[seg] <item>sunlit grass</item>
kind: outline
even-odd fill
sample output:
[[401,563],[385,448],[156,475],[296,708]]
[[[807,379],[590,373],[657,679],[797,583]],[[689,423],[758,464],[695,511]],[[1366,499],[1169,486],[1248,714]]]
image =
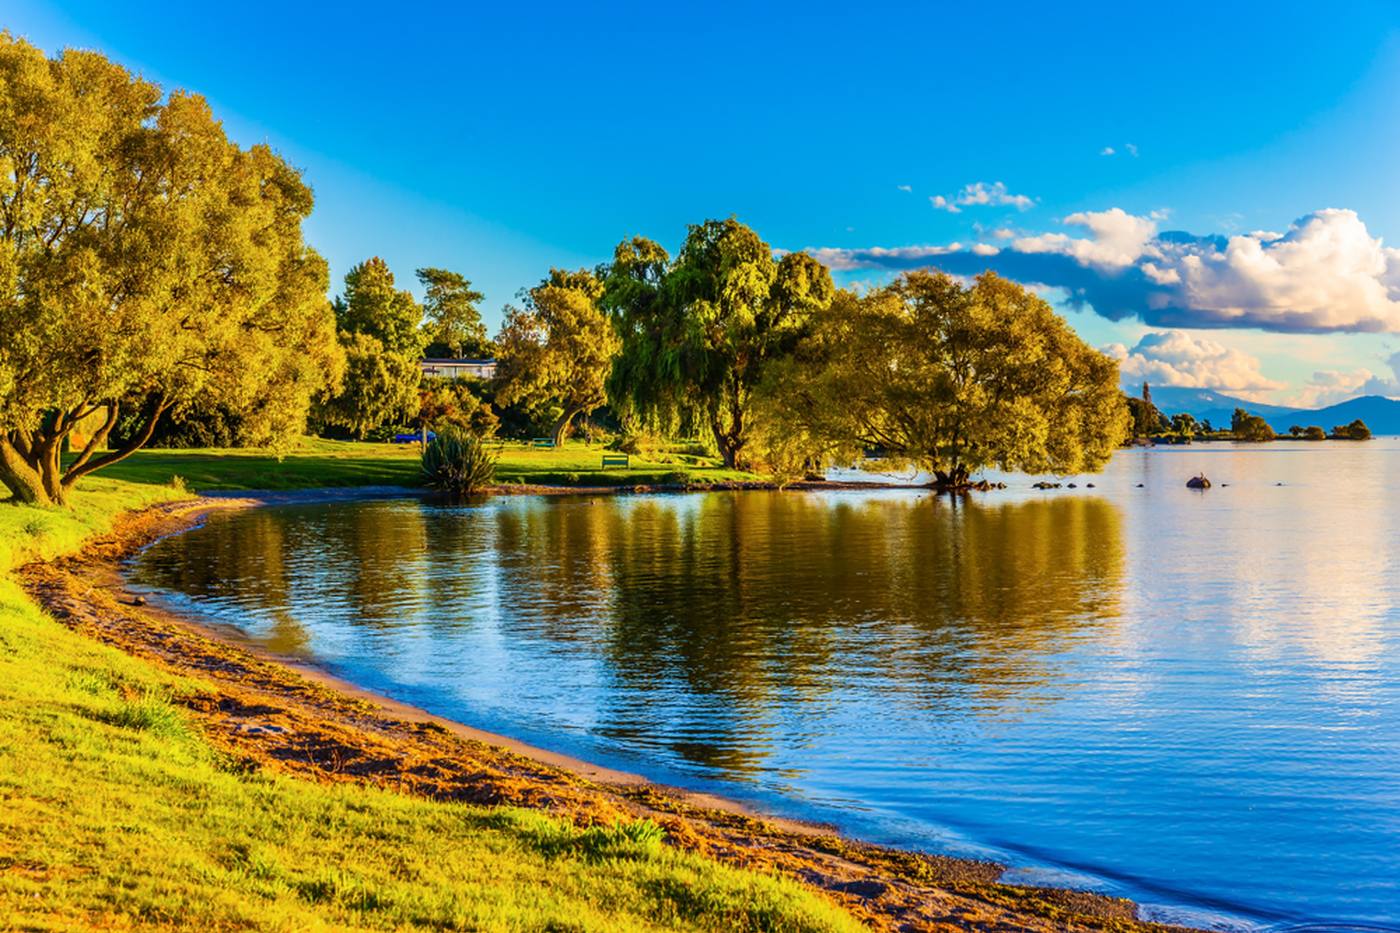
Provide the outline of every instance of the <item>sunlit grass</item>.
[[[665,846],[661,829],[648,820],[582,829],[541,813],[437,802],[355,785],[328,785],[248,770],[213,750],[180,701],[211,688],[198,680],[177,677],[71,631],[44,615],[0,566],[0,917],[17,928],[169,926],[191,929],[255,929],[408,928],[599,930],[845,930],[858,928],[838,907],[791,881],[731,868]],[[69,512],[0,505],[0,529],[8,565],[70,549],[122,508],[176,494],[154,486],[131,486],[107,480]]]
[[[417,444],[389,444],[304,438],[280,459],[265,451],[240,449],[144,450],[104,471],[103,476],[146,484],[168,484],[176,476],[192,490],[284,489],[377,485],[420,486],[419,450]],[[602,469],[603,447],[574,441],[560,448],[538,448],[518,442],[501,442],[497,474],[498,482],[552,485],[616,485],[721,482],[758,479],[755,475],[723,468],[715,458],[680,452],[664,452],[632,457],[630,467]]]

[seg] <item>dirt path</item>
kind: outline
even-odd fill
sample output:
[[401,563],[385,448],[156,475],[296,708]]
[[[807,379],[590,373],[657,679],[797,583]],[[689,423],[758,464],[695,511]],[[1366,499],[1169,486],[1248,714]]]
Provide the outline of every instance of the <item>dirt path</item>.
[[363,782],[433,798],[546,809],[584,824],[646,815],[665,827],[669,843],[733,864],[783,872],[821,889],[877,929],[1010,931],[1179,929],[1137,922],[1132,902],[1081,892],[997,884],[1002,865],[925,855],[858,843],[816,826],[756,817],[737,804],[650,784],[638,778],[532,748],[372,696],[316,671],[302,669],[151,606],[137,605],[123,587],[119,562],[156,538],[188,528],[211,510],[252,505],[248,500],[205,500],[157,507],[123,517],[112,534],[93,540],[75,557],[22,567],[17,574],[32,597],[68,627],[174,671],[195,675],[211,685],[211,692],[186,700],[191,717],[212,744],[246,768],[276,770],[318,780]]

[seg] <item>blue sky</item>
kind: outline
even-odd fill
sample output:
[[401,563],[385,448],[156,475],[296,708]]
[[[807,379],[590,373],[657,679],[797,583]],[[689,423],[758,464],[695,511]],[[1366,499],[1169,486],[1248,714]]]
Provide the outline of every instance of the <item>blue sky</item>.
[[779,249],[821,249],[847,282],[880,283],[907,265],[935,262],[963,272],[990,266],[1040,282],[1086,338],[1123,356],[1126,377],[1211,386],[1274,401],[1326,401],[1367,389],[1400,395],[1390,358],[1399,348],[1400,246],[1400,7],[1393,3],[1203,4],[1150,9],[1133,4],[910,5],[534,4],[452,5],[170,4],[10,1],[0,23],[51,52],[66,46],[96,47],[164,85],[203,92],[241,142],[268,141],[305,172],[319,200],[307,234],[339,277],[354,261],[381,254],[406,284],[417,265],[458,268],[487,293],[487,318],[552,265],[594,264],[623,236],[646,234],[674,248],[689,222],[737,214]]

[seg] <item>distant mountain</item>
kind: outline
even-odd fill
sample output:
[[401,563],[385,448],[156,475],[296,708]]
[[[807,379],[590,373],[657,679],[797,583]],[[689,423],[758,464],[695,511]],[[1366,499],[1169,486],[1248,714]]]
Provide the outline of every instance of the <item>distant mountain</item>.
[[1359,397],[1319,409],[1296,411],[1287,415],[1262,415],[1276,431],[1284,434],[1291,425],[1309,426],[1317,425],[1330,432],[1333,427],[1348,424],[1359,417],[1375,434],[1390,435],[1400,434],[1400,401],[1381,396],[1372,395]]
[[1319,409],[1303,409],[1253,402],[1226,395],[1212,390],[1169,386],[1152,386],[1153,402],[1166,414],[1189,413],[1199,421],[1209,420],[1214,428],[1228,428],[1235,408],[1242,408],[1265,419],[1277,432],[1286,433],[1289,427],[1317,425],[1329,431],[1335,426],[1346,424],[1360,417],[1374,433],[1389,435],[1400,434],[1400,401],[1380,396],[1362,396]]

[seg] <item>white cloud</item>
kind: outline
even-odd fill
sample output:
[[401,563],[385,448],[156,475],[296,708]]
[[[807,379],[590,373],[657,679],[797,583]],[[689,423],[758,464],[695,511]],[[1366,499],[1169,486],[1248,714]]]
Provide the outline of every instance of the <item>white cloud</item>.
[[1111,268],[1131,265],[1141,257],[1157,231],[1153,220],[1132,215],[1118,208],[1113,208],[1107,211],[1074,213],[1064,218],[1063,224],[1087,228],[1091,235],[1087,238],[1074,238],[1062,233],[1053,233],[1014,239],[1010,249],[1024,253],[1060,253],[1073,257],[1082,264]]
[[1034,199],[1024,194],[1012,194],[1003,182],[998,181],[993,183],[977,182],[965,186],[956,194],[950,197],[935,195],[929,199],[934,208],[958,214],[962,206],[1011,206],[1023,211],[1035,205]]
[[908,193],[912,193],[912,185],[902,184],[897,186],[897,190],[903,192]]
[[1100,152],[1100,156],[1113,156],[1116,154],[1116,150],[1110,146],[1105,146]]
[[1119,343],[1104,347],[1104,351],[1119,360],[1121,378],[1125,386],[1136,386],[1145,381],[1152,384],[1212,389],[1248,397],[1285,388],[1284,384],[1269,378],[1261,372],[1259,359],[1238,349],[1227,347],[1213,340],[1178,330],[1146,333],[1131,349]]
[[952,273],[971,274],[990,267],[1012,278],[1063,289],[1072,306],[1088,307],[1113,320],[1136,317],[1152,325],[1171,327],[1247,327],[1286,332],[1400,332],[1400,252],[1372,236],[1354,211],[1328,208],[1303,216],[1281,234],[1264,230],[1247,234],[1199,236],[1157,230],[1163,215],[1138,216],[1116,208],[1070,214],[1062,223],[1085,230],[1085,236],[1059,231],[1017,237],[999,250],[982,246],[976,252],[958,245],[820,251],[835,268],[905,268],[934,264]]
[[1287,400],[1287,404],[1305,408],[1324,407],[1362,395],[1400,396],[1400,357],[1400,352],[1389,356],[1390,376],[1377,373],[1366,367],[1345,371],[1339,370],[1322,370],[1314,372],[1311,379],[1296,393]]
[[1126,143],[1124,147],[1128,154],[1134,158],[1138,158],[1138,147],[1132,143]]

